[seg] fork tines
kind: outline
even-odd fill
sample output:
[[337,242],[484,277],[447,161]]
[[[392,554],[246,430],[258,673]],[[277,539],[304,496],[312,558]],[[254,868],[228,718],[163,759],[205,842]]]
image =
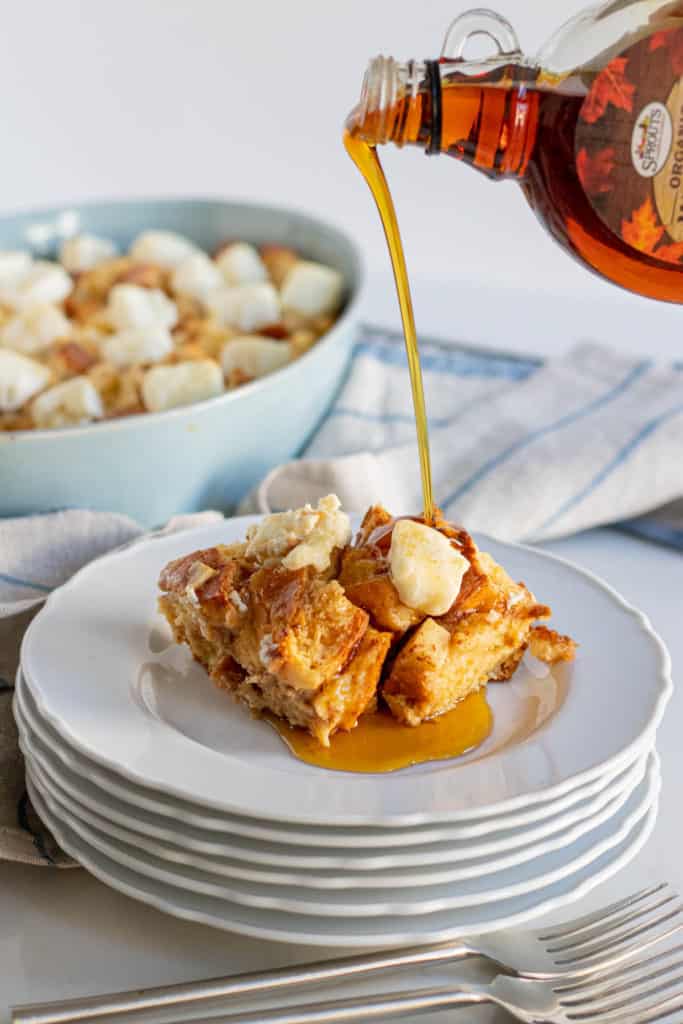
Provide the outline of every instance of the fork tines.
[[646,1024],[666,1018],[683,1009],[683,943],[656,955],[621,967],[598,980],[591,978],[571,986],[558,986],[554,988],[567,1020],[594,1024]]
[[568,978],[607,969],[645,951],[652,946],[668,939],[683,929],[683,904],[678,895],[666,882],[642,891],[611,906],[539,937],[546,945],[546,950],[558,967],[567,972]]

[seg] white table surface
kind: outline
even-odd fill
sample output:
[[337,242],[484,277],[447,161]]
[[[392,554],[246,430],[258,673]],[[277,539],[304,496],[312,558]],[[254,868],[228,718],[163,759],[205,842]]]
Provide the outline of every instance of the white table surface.
[[[118,894],[81,870],[61,871],[0,863],[0,1024],[8,1020],[11,1004],[202,978],[321,957],[321,951],[266,943],[182,922]],[[548,549],[591,569],[606,579],[647,614],[671,650],[675,682],[677,667],[683,663],[683,555],[609,530],[598,530],[547,545]],[[426,331],[486,343],[505,343],[522,351],[557,352],[581,334],[577,325],[615,324],[609,309],[574,309],[570,317],[543,316],[542,301],[535,308],[535,323],[525,332],[521,298],[511,310],[502,297],[487,306],[486,319],[479,324],[473,295],[460,306],[451,288],[447,293],[448,311],[441,291],[432,283],[417,284],[416,305]],[[659,880],[667,880],[683,892],[683,830],[679,789],[683,771],[683,745],[679,736],[683,717],[683,694],[675,692],[658,739],[664,782],[659,819],[650,842],[626,870],[555,919],[581,913]],[[366,308],[367,318],[380,322],[394,321],[386,279],[373,280]],[[672,326],[676,309],[648,304],[651,315]],[[638,324],[624,319],[624,338],[629,348],[636,346]],[[661,354],[675,354],[671,332],[661,331]],[[505,340],[496,335],[502,307],[507,307]],[[477,1010],[477,1020],[495,1019],[491,1010]],[[549,311],[559,312],[553,298],[545,296]],[[648,332],[648,351],[654,335]],[[518,328],[510,329],[519,314]]]

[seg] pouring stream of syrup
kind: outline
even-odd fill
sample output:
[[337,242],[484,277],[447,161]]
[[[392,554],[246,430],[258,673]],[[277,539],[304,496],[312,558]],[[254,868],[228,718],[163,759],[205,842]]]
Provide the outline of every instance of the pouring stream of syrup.
[[367,182],[379,211],[390,253],[402,320],[404,336],[410,375],[416,425],[423,497],[423,511],[425,523],[432,524],[434,519],[434,507],[428,433],[422,376],[412,302],[403,247],[392,197],[375,148],[353,133],[352,129],[347,128],[344,133],[344,145],[351,158]]

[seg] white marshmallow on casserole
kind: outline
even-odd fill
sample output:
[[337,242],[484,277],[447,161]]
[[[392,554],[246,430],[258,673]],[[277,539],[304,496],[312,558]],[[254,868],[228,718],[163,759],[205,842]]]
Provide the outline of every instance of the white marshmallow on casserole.
[[290,361],[292,355],[289,343],[256,336],[247,336],[233,338],[223,346],[221,353],[221,362],[226,379],[233,371],[238,371],[248,377],[254,379],[264,376],[279,369]]
[[16,314],[0,328],[0,345],[28,354],[41,352],[58,339],[65,338],[71,333],[72,324],[59,308],[51,304],[43,304],[30,307]]
[[132,284],[117,284],[110,291],[106,308],[106,315],[109,322],[115,329],[122,330],[130,328],[162,327],[171,328],[178,322],[178,312],[176,304],[160,289],[151,289]]
[[409,519],[397,521],[393,529],[389,556],[390,576],[403,604],[429,616],[442,616],[451,608],[459,593],[463,579],[470,566],[469,561],[460,553],[446,536],[433,528]]
[[143,402],[148,411],[157,412],[198,402],[218,395],[224,391],[223,373],[217,363],[209,359],[164,366],[154,367],[146,372],[143,380],[142,389]]
[[0,301],[20,310],[41,304],[62,302],[69,294],[73,287],[72,278],[62,266],[55,262],[38,260],[30,262],[27,268],[4,282],[0,279]]
[[211,293],[207,298],[207,306],[219,324],[248,333],[252,333],[279,322],[281,318],[281,306],[278,293],[271,283],[257,283],[238,286],[226,286]]
[[201,251],[195,244],[185,237],[171,231],[155,230],[149,230],[139,235],[133,243],[130,249],[130,256],[137,261],[147,263],[154,263],[167,268],[174,268],[183,262],[188,256]]
[[13,283],[28,271],[32,262],[32,256],[28,251],[20,250],[0,250],[0,287],[4,287]]
[[87,377],[77,376],[64,381],[45,391],[34,400],[31,406],[31,413],[36,426],[40,428],[55,428],[83,424],[103,417],[104,409],[99,393],[93,384]]
[[335,269],[312,262],[299,260],[289,271],[282,284],[281,293],[282,306],[286,312],[292,312],[308,318],[331,314],[337,310],[343,297],[344,281],[342,274]]
[[51,372],[47,367],[33,359],[8,349],[0,348],[0,412],[13,412],[19,409],[31,398],[45,387],[51,381]]
[[138,364],[158,363],[173,351],[173,339],[167,327],[154,325],[146,327],[130,327],[104,338],[100,346],[104,358],[118,368],[122,368]]
[[112,241],[91,234],[84,233],[72,237],[64,241],[59,252],[59,259],[63,267],[71,274],[78,274],[91,269],[104,261],[111,259],[117,255],[117,247]]
[[220,270],[226,282],[231,285],[237,285],[268,282],[268,272],[257,249],[248,243],[236,242],[225,247],[216,260],[216,264]]
[[321,572],[329,567],[333,550],[348,545],[351,537],[351,527],[348,515],[341,510],[341,504],[337,495],[331,494],[319,500],[315,509],[310,504],[298,509],[269,515],[247,531],[247,541],[246,556],[262,563],[271,559],[281,559],[285,568],[295,570],[310,566]]
[[223,276],[220,270],[213,261],[203,253],[197,252],[186,257],[175,269],[172,275],[171,284],[173,290],[187,295],[204,303],[209,293],[223,285]]

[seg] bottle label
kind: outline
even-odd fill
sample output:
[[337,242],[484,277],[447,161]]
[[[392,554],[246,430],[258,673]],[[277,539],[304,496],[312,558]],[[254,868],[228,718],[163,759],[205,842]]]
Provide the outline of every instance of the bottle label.
[[663,263],[683,265],[683,32],[683,28],[658,31],[641,40],[613,59],[595,77],[581,108],[576,130],[575,152],[577,173],[590,203],[603,222],[629,246]]

